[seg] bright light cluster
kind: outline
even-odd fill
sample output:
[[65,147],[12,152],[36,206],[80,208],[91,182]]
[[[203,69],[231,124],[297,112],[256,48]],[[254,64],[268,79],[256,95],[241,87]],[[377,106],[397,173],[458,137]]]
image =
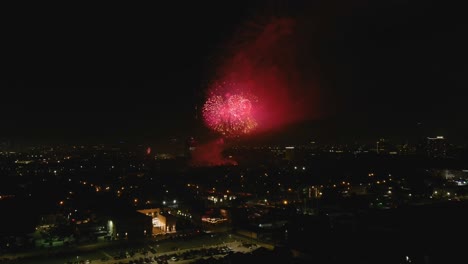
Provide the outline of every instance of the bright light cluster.
[[257,125],[257,123],[252,115],[252,104],[250,100],[243,96],[238,94],[229,94],[229,93],[224,96],[216,95],[210,96],[205,103],[202,110],[204,119],[207,125],[212,129],[227,137],[234,137],[249,133],[255,129]]

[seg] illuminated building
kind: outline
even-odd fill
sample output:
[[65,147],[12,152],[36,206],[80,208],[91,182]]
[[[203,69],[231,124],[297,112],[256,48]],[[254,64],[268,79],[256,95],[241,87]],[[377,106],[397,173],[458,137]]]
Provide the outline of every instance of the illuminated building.
[[446,139],[442,136],[439,136],[435,137],[427,137],[426,144],[426,148],[425,148],[427,156],[433,158],[441,158],[446,157],[447,148]]
[[142,209],[137,211],[141,213],[151,217],[152,221],[152,233],[155,234],[161,234],[173,232],[176,232],[176,217],[168,213],[163,213],[160,208],[151,208],[149,209]]

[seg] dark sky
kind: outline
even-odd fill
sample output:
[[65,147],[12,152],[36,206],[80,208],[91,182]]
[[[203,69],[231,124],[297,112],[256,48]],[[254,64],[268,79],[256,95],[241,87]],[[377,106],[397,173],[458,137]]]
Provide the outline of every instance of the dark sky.
[[39,142],[55,141],[142,140],[155,141],[207,132],[194,109],[202,103],[204,90],[225,48],[236,32],[250,21],[260,20],[269,16],[297,16],[304,25],[302,31],[310,49],[304,50],[304,60],[313,61],[313,75],[318,76],[321,101],[326,113],[320,120],[308,121],[284,130],[291,136],[329,140],[373,140],[380,137],[386,137],[401,141],[419,134],[429,135],[443,134],[454,141],[465,141],[468,128],[465,90],[468,84],[467,17],[460,1],[329,1],[170,1],[149,7],[79,6],[33,6],[11,9],[5,20],[2,39],[7,45],[3,47],[4,63],[7,68],[7,80],[0,82],[3,91],[0,136],[18,141]]

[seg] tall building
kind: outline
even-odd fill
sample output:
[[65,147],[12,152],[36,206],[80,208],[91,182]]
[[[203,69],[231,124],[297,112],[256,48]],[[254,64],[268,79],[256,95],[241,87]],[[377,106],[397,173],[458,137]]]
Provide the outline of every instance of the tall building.
[[425,148],[427,156],[433,158],[441,158],[446,157],[447,147],[446,139],[442,136],[438,136],[436,137],[427,137],[426,144]]
[[191,158],[192,156],[193,151],[196,149],[197,142],[196,141],[194,138],[195,137],[190,137],[186,140],[185,149],[185,157],[187,158]]
[[393,144],[389,141],[385,139],[381,138],[376,143],[376,153],[379,154],[389,154],[391,155],[398,154],[398,148]]
[[285,147],[285,159],[289,161],[293,161],[295,158],[295,147],[293,146],[289,146]]
[[388,144],[385,140],[385,139],[382,138],[380,139],[376,142],[376,153],[380,154],[387,153],[388,151]]

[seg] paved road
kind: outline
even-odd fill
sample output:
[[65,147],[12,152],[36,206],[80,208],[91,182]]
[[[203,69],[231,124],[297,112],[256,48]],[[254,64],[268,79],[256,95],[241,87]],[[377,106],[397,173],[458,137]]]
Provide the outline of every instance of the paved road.
[[[118,241],[98,243],[89,245],[85,245],[75,248],[75,252],[61,255],[57,255],[59,251],[55,252],[47,251],[35,251],[30,253],[29,258],[25,258],[16,263],[33,264],[63,264],[68,261],[85,260],[91,260],[91,263],[104,264],[112,264],[121,262],[126,264],[130,260],[138,259],[145,256],[142,252],[144,249],[148,250],[150,245],[158,251],[155,255],[148,252],[146,256],[155,256],[174,254],[175,253],[179,254],[189,250],[201,249],[206,248],[227,245],[237,252],[247,252],[256,248],[249,249],[242,246],[242,243],[252,243],[252,240],[235,234],[223,233],[214,233],[188,238],[178,238],[161,240],[149,239],[142,241]],[[129,251],[134,250],[141,253],[136,253],[133,257],[119,260],[114,260],[114,256],[118,255],[121,252]],[[271,245],[255,242],[257,245],[272,249]],[[193,258],[192,260],[177,261],[178,264],[193,262]],[[103,261],[106,256],[109,260]]]

